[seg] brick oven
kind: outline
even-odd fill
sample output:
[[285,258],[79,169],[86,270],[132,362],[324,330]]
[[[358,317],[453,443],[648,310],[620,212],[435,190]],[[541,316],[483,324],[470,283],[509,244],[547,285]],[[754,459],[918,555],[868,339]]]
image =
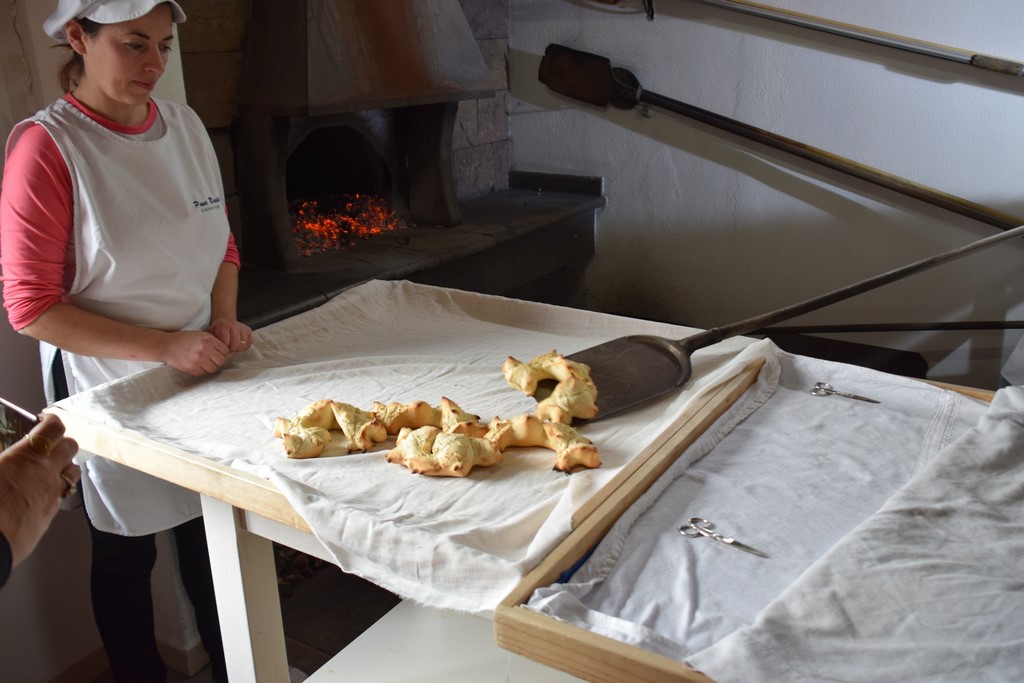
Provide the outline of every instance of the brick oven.
[[236,161],[238,190],[242,205],[243,240],[250,263],[284,269],[297,267],[301,258],[292,233],[289,206],[310,197],[362,194],[378,195],[404,220],[415,225],[451,226],[462,222],[452,171],[452,133],[459,101],[494,96],[489,73],[458,0],[394,0],[384,3],[337,0],[253,0],[239,84]]
[[[244,263],[240,285],[240,317],[257,327],[315,306],[348,287],[371,278],[397,279],[571,304],[580,273],[593,252],[595,210],[604,204],[601,178],[550,175],[509,170],[506,61],[507,0],[390,0],[386,4],[353,0],[224,0],[192,3],[180,36],[187,96],[210,130],[224,172],[229,213]],[[330,194],[377,197],[404,227],[337,252],[311,255],[301,252],[293,233],[295,203]]]

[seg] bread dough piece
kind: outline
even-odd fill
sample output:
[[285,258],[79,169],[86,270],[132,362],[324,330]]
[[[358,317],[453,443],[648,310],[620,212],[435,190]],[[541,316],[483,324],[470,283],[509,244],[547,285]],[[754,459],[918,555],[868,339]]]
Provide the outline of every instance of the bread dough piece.
[[278,417],[274,419],[273,430],[273,434],[275,438],[281,438],[293,428],[293,421],[290,419],[282,417]]
[[502,452],[511,447],[544,447],[556,452],[555,470],[570,472],[579,467],[591,468],[599,467],[601,463],[596,447],[592,442],[569,425],[557,422],[544,422],[534,414],[524,414],[511,419],[494,418],[489,425],[487,437],[497,451]]
[[440,404],[441,416],[441,427],[443,432],[455,434],[462,434],[473,437],[483,437],[488,431],[488,427],[480,422],[480,416],[466,412],[453,401],[447,397],[443,397]]
[[424,426],[415,429],[407,427],[401,429],[396,440],[396,447],[386,455],[387,462],[407,465],[413,472],[418,471],[410,463],[417,463],[431,459],[433,445],[437,436],[441,431],[439,427],[429,426]]
[[349,450],[357,450],[366,451],[372,449],[374,445],[387,440],[388,436],[385,426],[372,412],[368,412],[346,403],[338,402],[332,402],[331,406],[336,422],[347,438],[349,443]]
[[[309,404],[293,419],[279,417],[274,419],[274,436],[282,439],[286,454],[291,458],[301,457],[306,458],[320,456],[332,441],[331,430],[341,430],[348,442],[348,451],[369,450],[377,443],[385,441],[388,436],[383,424],[373,414],[357,408],[349,404],[336,402],[329,399],[322,399]],[[337,453],[345,449],[331,448]]]
[[591,441],[581,435],[569,425],[556,422],[544,423],[544,429],[548,437],[549,447],[556,451],[555,470],[570,472],[577,468],[595,468],[600,466],[601,462],[596,447]]
[[443,432],[437,436],[433,446],[432,454],[437,464],[437,470],[433,472],[423,472],[434,476],[467,476],[474,466],[486,467],[502,461],[502,455],[485,439],[460,433],[449,433]]
[[325,399],[308,404],[294,419],[279,417],[274,420],[274,436],[281,439],[288,458],[308,458],[320,456],[326,447],[333,440],[329,430],[338,428],[332,409],[333,400]]
[[531,396],[535,396],[539,382],[554,379],[557,383],[550,396],[538,402],[536,414],[540,419],[570,424],[574,418],[591,419],[597,415],[597,389],[590,375],[590,369],[587,365],[569,360],[553,350],[524,363],[509,355],[501,369],[508,384]]
[[321,399],[310,404],[300,412],[298,416],[292,421],[294,426],[309,427],[314,427],[329,430],[338,428],[333,411],[333,401],[329,399]]
[[571,377],[558,383],[550,396],[538,402],[535,413],[540,419],[570,425],[574,418],[590,419],[596,416],[598,412],[596,401],[597,392],[595,387],[590,383],[578,378]]
[[385,427],[387,434],[396,435],[405,427],[416,429],[423,426],[441,427],[441,409],[437,407],[432,407],[428,402],[417,400],[405,404],[394,402],[386,404],[375,400],[373,412]]
[[281,435],[287,458],[300,459],[316,457],[322,454],[327,444],[331,442],[332,438],[328,430],[317,427],[292,426],[289,430]]
[[502,370],[506,380],[509,384],[530,396],[535,394],[539,382],[550,378],[560,383],[572,378],[594,385],[590,375],[590,369],[587,365],[570,360],[553,350],[537,356],[527,363],[523,363],[512,356],[508,357],[503,365]]
[[332,407],[333,402],[329,399],[324,399],[309,404],[293,419],[279,417],[274,419],[274,434],[275,438],[281,438],[294,428],[316,428],[329,430],[338,428]]
[[523,414],[511,419],[496,418],[492,419],[488,426],[488,431],[484,438],[491,442],[495,449],[502,452],[511,447],[548,447],[548,435],[540,418],[532,414]]
[[416,429],[404,428],[400,431],[395,447],[387,455],[388,462],[403,464],[415,473],[431,476],[465,477],[471,472],[474,466],[489,466],[501,461],[502,457],[487,440],[462,434],[446,433],[435,427],[426,426]]

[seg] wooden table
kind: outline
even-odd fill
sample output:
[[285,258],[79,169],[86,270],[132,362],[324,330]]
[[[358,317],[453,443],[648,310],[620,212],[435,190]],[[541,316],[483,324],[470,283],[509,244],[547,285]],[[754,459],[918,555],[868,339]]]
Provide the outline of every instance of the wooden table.
[[[49,410],[59,416],[82,449],[200,493],[230,679],[242,681],[288,681],[288,671],[273,549],[274,541],[333,563],[332,556],[282,493],[267,480],[220,464],[201,455],[154,441],[139,433],[116,428],[57,406]],[[586,524],[590,512],[609,499],[617,509],[624,509],[712,422],[753,383],[764,360],[756,358],[739,373],[709,393],[707,399],[687,408],[665,433],[643,452],[574,515],[574,527],[584,527],[590,537],[598,538],[602,528]]]

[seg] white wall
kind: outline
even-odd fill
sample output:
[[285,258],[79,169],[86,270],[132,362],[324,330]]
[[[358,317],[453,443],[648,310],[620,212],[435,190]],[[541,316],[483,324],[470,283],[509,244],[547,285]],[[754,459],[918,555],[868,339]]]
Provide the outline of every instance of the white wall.
[[[83,512],[80,508],[59,514],[34,554],[16,569],[9,583],[0,593],[0,678],[21,683],[41,683],[78,665],[77,673],[87,674],[103,660],[92,657],[102,646],[93,624],[88,588],[88,559],[91,551]],[[65,52],[52,49],[53,42],[44,35],[40,26],[56,2],[33,0],[0,0],[0,139],[5,140],[13,124],[61,95],[54,76]],[[161,557],[155,573],[155,604],[158,638],[173,651],[187,652],[201,647],[189,608],[184,605],[184,592],[173,568],[174,549],[163,536],[158,540]],[[0,375],[0,393],[35,411],[44,406],[37,346],[35,342],[14,332],[6,323],[0,325],[0,356],[3,360],[3,371]],[[173,58],[161,82],[156,96],[181,101],[185,99],[180,59]]]
[[[614,6],[595,0],[511,0],[510,73],[514,169],[604,175],[609,203],[598,221],[597,254],[585,281],[591,307],[705,327],[729,323],[772,310],[994,233],[997,229],[657,109],[647,119],[637,110],[599,110],[552,93],[536,79],[539,59],[550,42],[602,55],[634,73],[645,89],[750,124],[1003,212],[1024,217],[1023,79],[744,15],[691,0],[658,0],[652,23],[639,14],[640,0],[623,0]],[[1024,319],[1024,244],[1008,243],[791,321],[794,325]],[[971,4],[949,0],[760,0],[764,4],[1024,62],[1024,4],[1014,0],[985,0]],[[1002,359],[1021,332],[841,334],[847,340],[919,351],[930,361],[932,378],[994,388]]]

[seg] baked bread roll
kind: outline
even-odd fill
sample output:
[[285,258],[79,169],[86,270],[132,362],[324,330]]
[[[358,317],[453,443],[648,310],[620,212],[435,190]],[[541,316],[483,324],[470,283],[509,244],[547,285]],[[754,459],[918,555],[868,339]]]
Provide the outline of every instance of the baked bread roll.
[[511,419],[494,418],[488,425],[488,431],[484,438],[491,442],[495,449],[502,452],[511,447],[548,447],[548,436],[542,421],[534,414],[523,414]]
[[388,462],[405,465],[411,472],[431,476],[466,477],[475,466],[489,466],[501,461],[502,457],[487,440],[462,434],[448,433],[442,432],[438,427],[427,426],[416,429],[403,428],[396,441],[396,447],[387,454]]
[[385,426],[372,412],[368,412],[346,403],[332,402],[331,407],[337,424],[348,440],[350,450],[359,450],[364,451],[372,449],[374,445],[387,440],[388,436]]
[[287,458],[299,459],[316,457],[321,455],[332,438],[328,430],[317,427],[310,427],[292,426],[288,431],[280,435],[282,439]]
[[598,468],[601,463],[596,446],[588,439],[579,434],[576,430],[569,425],[557,422],[544,423],[544,428],[548,438],[549,448],[556,451],[556,461],[553,469],[569,473],[578,468]]
[[332,401],[326,399],[314,402],[308,405],[293,419],[278,417],[274,420],[274,437],[281,438],[287,458],[310,458],[320,456],[332,439],[329,430],[337,428],[331,405]]
[[506,380],[510,385],[528,395],[533,396],[536,392],[538,383],[543,380],[550,379],[560,382],[573,378],[594,385],[590,375],[590,369],[587,365],[570,360],[553,350],[544,354],[538,355],[527,363],[523,363],[512,356],[508,357],[503,365],[502,370]]
[[435,440],[432,453],[438,464],[438,471],[432,474],[444,476],[467,476],[474,466],[487,467],[502,461],[502,455],[494,449],[489,442],[482,438],[459,433],[448,433],[442,432]]
[[538,402],[535,414],[543,420],[567,424],[571,424],[574,418],[590,419],[596,416],[598,412],[596,404],[597,391],[593,385],[578,378],[571,377],[557,384],[550,396]]
[[331,430],[340,430],[348,440],[348,451],[371,449],[376,444],[385,441],[388,436],[383,424],[373,414],[359,409],[349,404],[336,402],[329,399],[322,399],[309,404],[293,419],[279,417],[274,419],[274,436],[282,439],[287,457],[293,458],[306,458],[319,456],[332,441]]
[[314,427],[327,430],[338,428],[333,411],[333,401],[329,399],[321,399],[310,404],[299,413],[293,421],[293,425],[304,427]]
[[510,447],[543,447],[555,451],[556,455],[554,469],[567,472],[580,468],[596,468],[601,464],[597,449],[591,441],[581,435],[570,425],[557,422],[544,422],[534,414],[524,414],[510,420],[497,418],[490,422],[487,439],[497,451],[501,452]]
[[447,397],[443,397],[440,404],[441,416],[441,430],[447,433],[462,434],[474,437],[483,437],[487,432],[488,427],[480,422],[480,416],[466,412],[457,404]]
[[413,469],[408,463],[416,463],[430,459],[434,442],[437,436],[441,431],[439,427],[429,426],[416,428],[405,427],[401,429],[396,440],[396,447],[387,453],[386,458],[389,463],[404,464]]
[[376,416],[383,424],[388,435],[397,435],[404,428],[416,428],[424,426],[441,427],[441,408],[433,407],[425,401],[418,400],[403,404],[402,403],[392,402],[387,404],[377,401],[373,403],[373,411]]
[[597,389],[590,375],[590,369],[587,365],[569,360],[553,350],[524,363],[509,355],[503,365],[502,371],[507,383],[530,396],[534,396],[541,381],[554,379],[557,383],[550,396],[538,402],[536,414],[540,419],[570,424],[574,418],[591,419],[597,415]]

